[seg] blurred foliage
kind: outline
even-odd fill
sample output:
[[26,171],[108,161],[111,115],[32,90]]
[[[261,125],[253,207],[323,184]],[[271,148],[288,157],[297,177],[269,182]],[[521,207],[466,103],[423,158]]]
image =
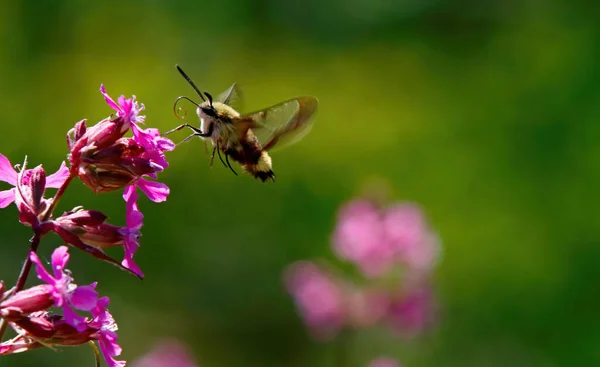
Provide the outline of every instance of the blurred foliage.
[[[600,88],[598,6],[574,2],[435,0],[274,1],[270,0],[85,2],[16,0],[0,2],[0,151],[17,164],[26,153],[31,164],[41,164],[53,173],[67,153],[64,135],[82,117],[97,122],[111,112],[97,89],[103,82],[112,96],[135,94],[146,106],[147,124],[165,131],[179,124],[171,110],[175,97],[194,93],[173,67],[178,62],[203,90],[220,92],[236,81],[244,88],[246,110],[254,110],[303,93],[319,96],[320,106],[313,131],[302,142],[273,156],[276,184],[262,184],[246,176],[236,177],[217,164],[210,170],[202,143],[192,142],[169,154],[171,166],[159,177],[173,189],[167,203],[140,202],[146,217],[138,260],[147,277],[142,281],[73,249],[71,267],[79,284],[98,280],[100,292],[113,297],[111,310],[119,324],[123,358],[132,360],[164,337],[180,337],[188,343],[202,366],[332,366],[337,346],[311,342],[282,286],[281,273],[287,264],[297,259],[329,256],[329,239],[338,205],[352,197],[371,176],[388,179],[397,199],[419,202],[444,241],[444,259],[437,272],[437,289],[444,311],[438,328],[425,338],[409,341],[391,339],[383,332],[352,338],[353,366],[361,366],[380,353],[398,357],[405,366],[590,366],[600,362],[600,295],[596,282],[600,275],[600,218],[593,189],[599,186]],[[18,224],[13,206],[0,211],[1,277],[12,284],[25,255],[30,231]],[[0,359],[0,366],[52,365],[79,366],[93,364],[92,352],[85,347],[55,351],[41,350]],[[123,223],[124,205],[119,193],[95,196],[78,181],[59,204],[62,211],[79,204],[108,213],[113,223]],[[51,236],[41,246],[46,258],[59,239]]]

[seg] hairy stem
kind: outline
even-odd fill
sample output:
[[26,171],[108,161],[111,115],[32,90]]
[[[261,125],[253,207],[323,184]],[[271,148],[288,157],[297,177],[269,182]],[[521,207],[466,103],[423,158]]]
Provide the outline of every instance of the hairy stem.
[[[31,245],[22,268],[19,275],[15,286],[13,289],[14,294],[18,292],[24,288],[26,282],[32,266],[30,255],[31,252],[36,253],[38,249],[42,235],[39,228],[35,228],[33,237],[30,241]],[[43,222],[49,219],[59,200],[61,198],[71,181],[76,175],[75,171],[71,168],[70,174],[58,190],[54,196],[51,203],[45,212],[41,220]],[[1,341],[8,324],[4,318],[0,322],[0,341]]]

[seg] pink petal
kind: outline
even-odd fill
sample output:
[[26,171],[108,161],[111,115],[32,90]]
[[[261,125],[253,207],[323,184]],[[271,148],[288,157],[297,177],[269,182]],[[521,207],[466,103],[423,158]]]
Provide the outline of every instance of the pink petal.
[[52,277],[48,271],[45,268],[41,262],[38,256],[34,252],[30,252],[30,258],[32,262],[36,265],[36,271],[38,275],[38,278],[46,283],[54,286],[56,283],[56,279]]
[[166,200],[168,195],[169,195],[170,191],[167,185],[159,182],[146,180],[144,179],[139,179],[136,184],[147,196],[151,201],[157,202],[161,202]]
[[49,175],[46,179],[46,188],[59,188],[63,184],[70,174],[69,168],[67,168],[66,163],[63,161],[58,171],[53,174]]
[[137,190],[135,185],[132,185],[125,188],[123,195],[124,200],[126,201],[126,225],[128,229],[137,229],[141,228],[143,221],[143,214],[139,210],[137,204],[138,195],[136,190]]
[[14,202],[15,198],[15,188],[10,188],[12,189],[0,191],[0,208],[5,208],[13,202]]
[[87,328],[86,322],[86,318],[78,314],[69,306],[66,303],[63,307],[63,315],[64,321],[68,324],[72,326],[80,332]]
[[57,280],[61,278],[65,268],[70,256],[68,253],[68,246],[59,246],[53,253],[51,257],[51,261],[54,272],[54,276]]
[[133,258],[133,254],[126,254],[125,257],[121,263],[121,265],[137,275],[138,277],[143,278],[144,276],[143,272],[142,272],[140,267],[134,262]]
[[85,311],[89,311],[95,307],[97,303],[98,293],[94,288],[94,286],[79,286],[71,293],[70,302],[74,308]]
[[103,94],[106,102],[110,107],[118,112],[123,113],[123,111],[120,106],[116,103],[114,101],[107,93],[105,88],[103,84],[102,84],[100,88],[101,93]]
[[104,357],[106,362],[109,367],[124,367],[126,363],[125,361],[119,361],[112,358],[121,354],[122,348],[116,343],[117,337],[115,333],[107,330],[101,331],[98,339],[99,343],[100,349]]
[[17,173],[8,159],[4,155],[0,154],[0,181],[6,182],[16,187],[17,182],[17,178],[18,174]]

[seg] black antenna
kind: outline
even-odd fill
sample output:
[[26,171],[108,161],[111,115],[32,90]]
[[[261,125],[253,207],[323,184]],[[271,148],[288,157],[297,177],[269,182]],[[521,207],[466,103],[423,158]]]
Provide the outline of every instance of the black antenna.
[[180,68],[178,64],[177,63],[176,67],[180,73],[194,89],[204,102],[206,100],[203,95],[196,86],[186,73]]
[[213,103],[213,99],[211,95],[208,92],[204,92],[204,93],[208,99],[209,100],[209,104],[212,108]]

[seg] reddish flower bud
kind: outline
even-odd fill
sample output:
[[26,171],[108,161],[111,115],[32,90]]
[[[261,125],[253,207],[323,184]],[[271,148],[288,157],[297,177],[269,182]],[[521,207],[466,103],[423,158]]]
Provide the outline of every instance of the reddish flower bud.
[[162,168],[155,165],[149,158],[144,148],[138,142],[131,138],[121,138],[111,145],[102,149],[98,149],[94,146],[85,148],[80,151],[79,163],[79,176],[84,183],[97,193],[110,191],[123,188],[132,184],[142,176],[152,174],[161,170]]
[[[138,278],[143,276],[137,265],[133,261],[133,253],[139,246],[137,240],[141,235],[139,231],[140,225],[129,227],[123,227],[115,226],[105,222],[108,217],[99,211],[78,209],[64,214],[58,218],[49,222],[52,226],[51,230],[58,234],[66,243],[85,251],[91,254],[98,259],[109,262],[135,274]],[[115,246],[123,246],[127,261],[123,261],[121,264],[103,252],[101,249]]]
[[34,226],[39,223],[38,218],[46,208],[48,204],[43,195],[45,191],[46,181],[46,175],[41,165],[31,169],[26,169],[27,160],[26,158],[22,168],[18,175],[16,187],[15,201],[20,213],[19,219],[21,223]]
[[54,305],[53,294],[52,295],[53,288],[49,285],[45,284],[36,286],[17,292],[12,296],[0,303],[0,314],[7,309],[15,309],[24,314],[45,310]]

